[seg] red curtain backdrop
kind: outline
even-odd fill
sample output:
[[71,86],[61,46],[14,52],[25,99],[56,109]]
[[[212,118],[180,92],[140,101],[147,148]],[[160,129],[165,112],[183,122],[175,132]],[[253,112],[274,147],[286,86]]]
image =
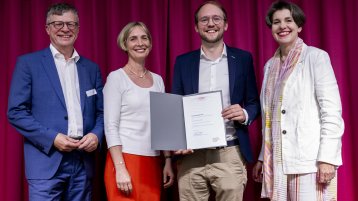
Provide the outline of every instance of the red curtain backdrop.
[[[73,0],[68,2],[72,3],[79,9],[80,23],[80,33],[75,46],[80,54],[95,61],[100,65],[104,80],[110,72],[126,64],[126,55],[116,46],[116,38],[120,30],[130,21],[143,21],[151,31],[153,38],[153,49],[146,63],[148,69],[161,75],[165,81],[167,91],[170,92],[173,68],[176,56],[180,54],[200,47],[200,39],[194,29],[193,15],[196,8],[201,4],[203,0]],[[353,115],[358,113],[358,91],[358,84],[356,62],[356,49],[358,45],[358,0],[293,0],[305,11],[307,18],[307,22],[300,35],[307,44],[326,50],[330,56],[339,86],[342,100],[345,131],[343,138],[343,166],[338,169],[338,201],[352,201],[358,199],[358,191],[353,190],[353,182],[358,179],[357,173],[358,163],[358,142],[357,135],[358,123]],[[7,101],[10,81],[17,56],[26,53],[42,49],[49,46],[49,40],[45,30],[45,13],[48,6],[59,1],[55,0],[0,0],[0,20],[1,24],[0,39],[1,44],[0,53],[1,68],[0,79],[0,164],[0,200],[7,201],[27,201],[27,184],[24,176],[22,138],[9,124],[6,117]],[[229,45],[247,50],[253,54],[257,79],[257,86],[261,88],[263,73],[263,65],[273,54],[277,46],[264,22],[265,13],[273,0],[220,0],[228,12],[228,31],[224,34],[225,42]],[[94,201],[106,200],[102,181],[103,171],[104,150],[98,156],[98,175],[95,180]],[[260,185],[252,182],[251,173],[249,165],[249,182],[245,194],[245,201],[259,200]],[[260,119],[250,127],[252,144],[257,157],[261,142]],[[177,200],[175,188],[165,193],[165,200]]]

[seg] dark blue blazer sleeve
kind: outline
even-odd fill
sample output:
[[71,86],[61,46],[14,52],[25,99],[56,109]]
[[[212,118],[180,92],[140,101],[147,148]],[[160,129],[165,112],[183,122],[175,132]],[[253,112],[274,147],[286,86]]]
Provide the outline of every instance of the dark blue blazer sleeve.
[[260,104],[258,92],[257,88],[256,77],[255,77],[253,61],[251,54],[248,57],[246,66],[247,66],[246,86],[244,103],[243,107],[247,112],[249,117],[248,122],[249,126],[253,120],[255,120],[260,113]]

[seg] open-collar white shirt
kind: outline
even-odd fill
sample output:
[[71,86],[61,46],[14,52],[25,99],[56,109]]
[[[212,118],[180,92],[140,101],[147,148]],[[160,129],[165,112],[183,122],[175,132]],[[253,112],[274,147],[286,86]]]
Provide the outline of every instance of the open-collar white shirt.
[[70,59],[66,60],[63,54],[61,54],[51,43],[50,48],[53,56],[60,81],[65,100],[68,116],[68,130],[67,135],[74,138],[83,137],[83,120],[80,102],[80,92],[78,75],[76,62],[81,58],[75,49]]
[[[200,57],[199,78],[199,85],[198,89],[199,93],[211,91],[215,91],[222,90],[223,107],[225,108],[231,105],[230,97],[229,84],[229,80],[228,61],[227,56],[226,45],[224,44],[223,52],[222,52],[220,57],[215,60],[210,60],[206,55],[202,48],[201,49]],[[229,141],[236,139],[235,132],[236,131],[234,127],[233,121],[225,120],[226,132],[226,140]]]

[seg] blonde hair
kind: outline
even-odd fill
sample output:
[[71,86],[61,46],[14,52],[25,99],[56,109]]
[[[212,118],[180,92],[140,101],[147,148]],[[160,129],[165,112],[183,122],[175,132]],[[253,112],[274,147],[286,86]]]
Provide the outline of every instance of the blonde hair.
[[142,28],[144,32],[145,32],[148,37],[150,44],[150,49],[152,45],[152,38],[150,33],[148,29],[144,23],[143,22],[135,21],[136,22],[131,22],[129,23],[122,29],[117,38],[117,43],[118,47],[120,47],[123,51],[127,52],[126,42],[130,34],[134,27],[138,27]]

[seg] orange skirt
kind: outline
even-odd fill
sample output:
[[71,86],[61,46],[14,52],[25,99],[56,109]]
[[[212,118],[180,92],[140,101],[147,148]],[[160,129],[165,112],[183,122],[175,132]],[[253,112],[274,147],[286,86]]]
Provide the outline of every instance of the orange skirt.
[[114,165],[109,151],[107,153],[104,175],[105,184],[107,196],[108,201],[160,201],[161,190],[162,186],[162,172],[161,161],[159,157],[146,156],[142,156],[124,153],[123,152],[123,156],[126,166],[127,170],[131,178],[133,189],[132,193],[128,196],[123,193],[117,188]]

